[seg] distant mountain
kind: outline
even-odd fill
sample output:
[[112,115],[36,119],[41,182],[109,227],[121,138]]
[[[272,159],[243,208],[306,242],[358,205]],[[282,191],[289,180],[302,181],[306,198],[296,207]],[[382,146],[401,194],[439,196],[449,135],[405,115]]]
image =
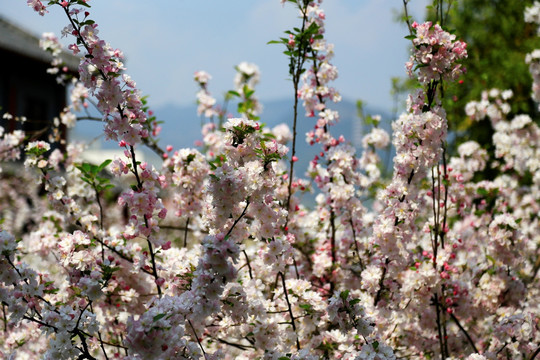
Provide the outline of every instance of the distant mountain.
[[[197,105],[181,106],[172,104],[163,106],[152,108],[158,120],[163,121],[162,130],[159,136],[159,144],[163,147],[171,144],[175,149],[189,147],[194,147],[195,140],[202,140],[201,129],[201,120],[196,111]],[[356,104],[352,101],[344,100],[336,104],[329,104],[329,108],[339,111],[340,121],[329,129],[335,137],[342,135],[360,151],[361,145],[361,139],[364,132],[361,122],[357,115]],[[305,142],[305,134],[315,126],[316,118],[307,118],[300,102],[299,107],[299,115],[297,123],[297,143],[296,148],[299,161],[298,165],[299,175],[302,176],[306,169],[309,162],[321,150],[318,145],[311,146]],[[293,100],[284,99],[264,102],[264,106],[260,121],[271,128],[281,123],[286,123],[292,130],[293,114]],[[103,123],[91,121],[81,121],[70,135],[71,139],[80,140],[88,142],[97,139],[98,144],[97,148],[110,149],[118,148],[114,142],[103,142]],[[381,126],[389,131],[391,121],[389,116],[386,112],[367,107],[364,112],[374,115],[378,114],[382,116]],[[145,150],[145,157],[151,161],[153,155]],[[235,110],[235,105],[231,105],[228,109]]]
[[[164,121],[162,133],[160,135],[160,143],[166,143],[174,146],[186,147],[193,146],[193,141],[200,138],[200,127],[201,121],[196,112],[197,105],[181,106],[171,104],[154,108],[153,110],[158,119]],[[342,134],[349,140],[358,144],[362,133],[362,128],[359,120],[356,114],[356,105],[353,101],[344,100],[336,104],[330,104],[329,108],[339,111],[340,115],[340,122],[330,130],[338,136]],[[281,123],[287,123],[292,129],[293,113],[293,101],[286,99],[263,102],[264,106],[260,121],[270,127],[273,127]],[[300,102],[299,107],[298,131],[304,141],[304,134],[312,128],[315,122],[315,118],[306,118]],[[382,115],[383,119],[388,120],[389,118],[386,112],[367,107],[366,113]]]
[[[176,148],[194,147],[194,141],[203,139],[200,131],[201,119],[197,116],[196,105],[187,106],[167,105],[152,109],[158,119],[164,121],[163,129],[159,137],[162,145],[172,145]],[[339,111],[340,121],[329,129],[335,137],[342,135],[359,150],[361,146],[361,139],[364,132],[360,120],[357,116],[356,104],[352,101],[344,100],[336,104],[329,104],[329,108]],[[307,118],[300,102],[299,107],[299,115],[297,123],[297,143],[296,148],[299,159],[298,167],[302,175],[313,156],[321,151],[318,145],[311,146],[305,142],[305,134],[315,126],[316,118]],[[293,100],[284,99],[264,102],[264,106],[260,121],[271,128],[285,122],[292,130],[293,116]],[[390,130],[390,117],[386,112],[367,107],[365,113],[374,115],[378,114],[382,116],[381,127]],[[232,106],[228,108],[234,110]]]

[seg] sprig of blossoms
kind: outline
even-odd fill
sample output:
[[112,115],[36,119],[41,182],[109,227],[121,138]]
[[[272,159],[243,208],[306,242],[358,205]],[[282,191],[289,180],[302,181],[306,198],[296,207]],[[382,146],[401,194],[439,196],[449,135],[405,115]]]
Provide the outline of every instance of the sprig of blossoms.
[[229,95],[235,96],[239,98],[238,111],[239,113],[244,115],[247,119],[257,120],[262,111],[262,105],[254,94],[255,92],[255,87],[258,83],[260,79],[260,70],[256,64],[246,62],[242,62],[234,68],[237,72],[234,79],[234,91],[229,91]]
[[210,168],[204,156],[197,149],[182,149],[175,152],[169,159],[164,162],[164,166],[169,168],[171,179],[171,186],[178,188],[173,195],[173,200],[176,206],[176,216],[182,216],[193,217],[200,213],[204,205],[204,200],[205,189],[207,185],[206,181]]
[[207,118],[211,118],[218,115],[219,113],[215,106],[216,104],[216,99],[212,97],[208,89],[208,83],[211,78],[211,75],[204,71],[197,71],[194,75],[194,80],[199,85],[200,89],[196,96],[197,96],[197,105],[198,103],[197,113],[199,116],[203,115]]
[[97,106],[102,115],[105,122],[105,132],[108,138],[118,141],[124,140],[128,144],[134,146],[149,136],[148,130],[143,126],[147,119],[139,91],[135,83],[128,75],[124,74],[123,54],[119,49],[114,49],[107,43],[99,37],[98,25],[94,21],[89,19],[89,12],[80,8],[73,7],[76,3],[67,3],[63,7],[70,20],[70,24],[64,28],[63,33],[76,37],[76,42],[69,47],[75,54],[84,49],[86,55],[81,60],[79,67],[79,76],[82,83],[98,101]]
[[456,36],[443,30],[439,24],[433,25],[431,21],[421,24],[414,22],[411,27],[413,32],[410,36],[414,47],[413,52],[409,61],[406,65],[408,73],[412,77],[414,72],[418,73],[418,81],[422,84],[426,84],[433,80],[437,81],[445,79],[454,80],[458,78],[465,70],[459,62],[467,57],[466,43],[458,40],[456,40]]
[[[0,126],[0,162],[10,161],[15,160],[20,158],[20,147],[23,142],[25,137],[24,132],[18,130],[8,133],[6,133],[4,128]],[[11,116],[4,115],[4,118],[7,118]],[[1,166],[0,171],[1,173]]]

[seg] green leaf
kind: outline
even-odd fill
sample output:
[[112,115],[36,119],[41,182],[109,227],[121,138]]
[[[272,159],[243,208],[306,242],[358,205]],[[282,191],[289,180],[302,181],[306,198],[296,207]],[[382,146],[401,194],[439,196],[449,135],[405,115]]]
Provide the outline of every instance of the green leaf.
[[85,22],[80,23],[81,26],[88,25],[92,25],[96,22],[93,20],[88,19],[88,20],[83,21]]
[[189,165],[195,158],[195,154],[189,154],[186,159],[186,161]]
[[98,166],[98,172],[102,171],[105,167],[107,167],[112,161],[111,159],[107,159]]
[[99,183],[104,185],[105,184],[109,183],[111,181],[107,178],[99,177],[96,177],[96,179]]
[[90,8],[90,4],[89,6],[85,1],[81,0],[77,0],[77,4],[80,5]]
[[87,163],[82,163],[81,166],[82,171],[83,171],[87,173],[89,173],[91,170],[91,164]]
[[486,196],[488,195],[488,191],[484,188],[477,188],[477,194],[481,195],[482,196]]
[[350,301],[349,302],[350,305],[354,305],[360,302],[362,300],[358,299],[353,299]]
[[164,313],[161,314],[159,314],[153,317],[153,321],[155,322],[161,319],[167,315]]

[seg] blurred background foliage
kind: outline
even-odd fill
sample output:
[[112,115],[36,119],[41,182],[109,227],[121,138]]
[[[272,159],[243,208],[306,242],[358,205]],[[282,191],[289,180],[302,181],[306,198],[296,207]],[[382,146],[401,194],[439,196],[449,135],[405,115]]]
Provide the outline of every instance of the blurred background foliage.
[[[538,105],[531,99],[532,87],[532,78],[525,60],[527,54],[540,47],[540,38],[536,31],[536,25],[524,22],[525,9],[533,5],[534,0],[435,0],[427,9],[425,19],[442,25],[444,29],[453,33],[460,39],[467,43],[468,57],[464,64],[467,70],[458,82],[444,85],[443,105],[447,113],[449,123],[448,154],[455,155],[458,144],[468,140],[475,140],[493,156],[492,140],[493,130],[488,118],[478,122],[470,119],[465,113],[465,105],[471,101],[480,101],[484,91],[496,88],[500,90],[512,89],[514,95],[510,102],[511,112],[508,116],[509,120],[518,114],[529,114],[534,121],[539,123]],[[417,86],[414,81],[402,78],[393,80],[393,95],[400,98]],[[482,178],[492,179],[496,174],[488,166]],[[404,10],[399,17],[400,21],[407,21]],[[421,19],[409,19],[419,22]],[[405,3],[415,0],[404,0]]]
[[[448,113],[450,129],[456,133],[457,140],[472,139],[483,145],[491,143],[492,130],[488,119],[475,123],[465,116],[464,108],[467,103],[474,100],[480,100],[482,91],[497,88],[501,90],[511,89],[515,95],[510,102],[512,109],[509,118],[521,113],[529,114],[538,122],[538,108],[531,98],[532,79],[525,61],[525,55],[540,47],[540,39],[536,32],[536,25],[525,23],[524,18],[525,9],[533,4],[532,0],[509,1],[505,0],[456,0],[452,2],[445,25],[446,29],[455,30],[455,34],[468,44],[469,57],[466,63],[467,72],[462,78],[463,82],[447,85],[444,101],[444,106]],[[434,14],[432,9],[428,14],[428,19],[432,19]]]

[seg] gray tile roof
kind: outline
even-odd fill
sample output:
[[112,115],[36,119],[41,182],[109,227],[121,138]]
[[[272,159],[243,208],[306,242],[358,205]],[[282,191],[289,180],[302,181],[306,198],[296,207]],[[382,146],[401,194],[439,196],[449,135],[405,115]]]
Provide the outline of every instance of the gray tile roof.
[[[49,64],[52,60],[52,55],[46,51],[42,50],[39,46],[39,42],[40,38],[34,35],[28,31],[12,23],[0,15],[0,48],[38,60]],[[80,59],[70,53],[63,51],[60,56],[71,71],[77,72]]]

